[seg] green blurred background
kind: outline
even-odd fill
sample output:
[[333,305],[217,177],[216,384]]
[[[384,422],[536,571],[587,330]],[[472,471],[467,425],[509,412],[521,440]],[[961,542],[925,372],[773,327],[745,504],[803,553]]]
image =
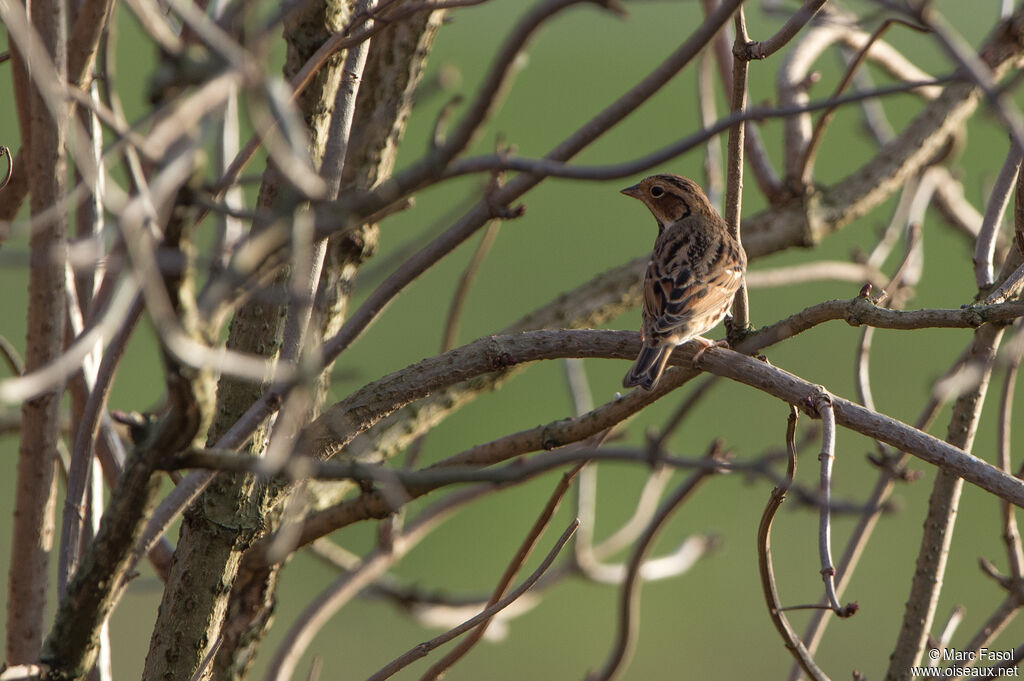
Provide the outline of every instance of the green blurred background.
[[[770,484],[736,475],[713,479],[673,518],[655,549],[660,554],[694,532],[718,535],[721,547],[680,578],[644,585],[638,646],[623,679],[782,677],[792,664],[765,611],[753,542]],[[703,20],[698,2],[629,2],[625,20],[584,5],[564,13],[540,33],[501,113],[489,124],[474,151],[487,153],[501,137],[527,156],[540,156],[642,77],[680,43]],[[611,182],[547,181],[525,197],[526,215],[504,224],[467,300],[458,342],[496,332],[560,293],[649,250],[656,228],[644,207],[617,194],[627,179]],[[877,679],[884,673],[911,580],[933,469],[914,461],[923,478],[896,491],[899,511],[884,517],[843,600],[861,603],[856,617],[832,624],[816,660],[835,678],[848,678],[853,669]],[[546,593],[540,605],[513,622],[506,641],[483,643],[449,673],[451,679],[579,678],[602,665],[616,628],[616,589],[568,580]],[[460,594],[490,591],[558,479],[550,476],[471,505],[415,549],[392,572],[401,582]],[[368,381],[436,353],[451,293],[479,237],[474,238],[408,288],[339,362],[332,402]],[[423,456],[429,462],[512,431],[561,418],[573,411],[559,362],[539,364],[455,414],[427,438]],[[323,678],[361,679],[406,649],[437,634],[382,601],[357,600],[342,611],[315,641],[309,654],[323,656]],[[997,502],[967,485],[938,616],[941,623],[956,604],[966,606],[966,617],[953,642],[962,646],[1004,596],[977,568],[979,556],[1006,570]],[[719,384],[669,443],[670,452],[696,457],[718,436],[744,461],[783,443],[788,407],[742,385]],[[969,341],[970,331],[877,332],[871,362],[877,408],[906,422],[915,419],[932,383]],[[577,158],[579,163],[613,163],[639,156],[698,129],[695,70],[690,67],[640,110]],[[440,33],[429,62],[428,82],[443,68],[459,69],[462,93],[472,93],[508,27],[527,7],[523,3],[496,0],[454,12]],[[853,353],[860,331],[835,321],[767,352],[772,363],[853,399]],[[813,603],[821,594],[816,542],[817,515],[789,502],[776,519],[773,548],[781,595],[785,604]],[[959,307],[975,295],[969,245],[930,213],[924,232],[925,273],[911,307]],[[357,304],[385,273],[378,263],[440,229],[479,184],[473,179],[451,182],[417,195],[417,207],[382,224],[380,254],[363,272]],[[160,584],[148,569],[135,581],[112,620],[116,679],[139,676],[160,594]],[[980,211],[1006,151],[1006,135],[986,111],[972,117],[965,150],[959,162],[968,197]],[[275,626],[257,662],[257,679],[277,642],[304,606],[334,578],[332,570],[302,554],[284,571]],[[162,378],[150,328],[142,328],[119,374],[111,407],[143,410],[159,400]],[[860,130],[856,109],[841,110],[824,141],[816,180],[829,185],[850,173],[874,155],[874,146]],[[145,112],[144,94],[156,57],[141,41],[133,17],[120,11],[117,70],[130,121]],[[893,201],[827,240],[815,251],[796,250],[756,261],[752,269],[831,258],[847,260],[854,249],[870,250],[893,207]],[[26,237],[22,231],[1,252],[0,333],[24,347]],[[819,283],[751,292],[752,322],[765,325],[819,301],[856,296],[858,284]],[[630,515],[647,471],[624,465],[601,465],[596,536],[604,537]],[[841,431],[835,468],[835,497],[865,498],[877,474],[866,458],[874,443]],[[945,1],[935,5],[976,46],[996,20],[1000,3]],[[927,37],[896,27],[886,37],[932,74],[947,74],[953,66]],[[417,159],[446,96],[430,96],[417,104],[398,165]],[[585,365],[597,404],[613,398],[627,363],[587,360]],[[10,518],[17,445],[16,435],[0,439],[0,519]],[[629,423],[626,443],[641,444],[645,429],[662,425],[686,391],[658,403]],[[751,65],[751,102],[772,101],[778,57]],[[994,407],[1002,381],[999,373],[973,451],[994,461]],[[781,17],[751,2],[747,16],[753,39],[765,38],[781,24]],[[373,546],[376,528],[368,524],[340,532],[332,539],[357,552]],[[828,96],[842,67],[831,51],[817,64],[823,79],[810,93],[815,100]],[[922,106],[910,95],[887,98],[886,108],[898,128]],[[0,143],[16,146],[17,128],[10,96],[0,99]],[[702,178],[702,154],[696,150],[658,169]],[[761,130],[777,168],[781,154],[781,125],[770,121]],[[804,449],[799,479],[813,486],[817,477],[816,449]],[[992,648],[1008,650],[1022,641],[1024,626],[1014,621]],[[855,519],[840,516],[832,528],[837,560]],[[540,545],[545,552],[572,516],[566,503]],[[743,214],[753,215],[765,204],[748,177]],[[9,521],[0,522],[0,565],[9,562]],[[610,323],[611,328],[639,328],[638,310]],[[0,65],[0,92],[11,92],[9,68]],[[421,661],[396,678],[415,679],[426,668]],[[944,437],[948,409],[930,432]],[[891,273],[899,260],[899,247],[884,269]],[[807,615],[789,614],[799,632]],[[850,4],[865,16],[876,5]]]

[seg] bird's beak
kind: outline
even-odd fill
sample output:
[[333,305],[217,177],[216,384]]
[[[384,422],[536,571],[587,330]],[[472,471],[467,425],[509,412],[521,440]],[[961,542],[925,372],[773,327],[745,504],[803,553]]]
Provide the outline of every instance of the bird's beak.
[[621,193],[627,196],[634,198],[641,199],[641,188],[639,183],[621,190]]

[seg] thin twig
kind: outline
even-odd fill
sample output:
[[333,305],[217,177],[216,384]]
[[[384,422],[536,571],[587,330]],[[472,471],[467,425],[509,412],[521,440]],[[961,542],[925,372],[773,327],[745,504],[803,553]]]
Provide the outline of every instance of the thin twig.
[[[488,225],[469,262],[464,269],[451,300],[442,335],[441,352],[445,352],[455,347],[459,325],[464,305],[473,281],[478,271],[497,237],[501,222],[495,219]],[[425,441],[425,436],[420,436],[409,447],[406,456],[406,466],[411,466],[417,461]]]
[[222,637],[218,636],[217,638],[207,651],[189,681],[199,681],[206,676],[207,669],[212,663],[223,642]]
[[0,381],[0,402],[18,403],[27,401],[60,385],[81,368],[83,362],[101,340],[115,335],[124,325],[130,314],[136,299],[137,288],[133,281],[125,281],[116,291],[114,297],[98,319],[92,320],[82,333],[72,340],[67,348],[52,360],[34,369],[30,367],[21,375]]
[[963,621],[966,611],[962,606],[957,605],[953,608],[942,629],[936,642],[935,648],[942,650],[948,647],[956,630]]
[[886,281],[884,274],[879,270],[869,265],[844,261],[823,260],[775,268],[761,269],[746,272],[745,283],[749,289],[771,288],[797,285],[820,281],[839,281],[859,284],[868,283],[880,289],[884,289]]
[[745,60],[753,59],[762,60],[772,55],[784,46],[808,23],[812,20],[827,0],[806,0],[801,8],[791,16],[783,26],[769,39],[752,43],[746,46]]
[[987,304],[1003,302],[1017,296],[1024,287],[1024,264],[1022,264],[994,291],[983,301]]
[[466,621],[429,641],[419,644],[369,677],[366,681],[383,681],[412,662],[423,657],[433,650],[474,627],[490,620],[498,613],[526,593],[541,577],[549,569],[555,558],[579,526],[579,520],[574,520],[563,533],[538,567],[519,587],[510,591],[503,598]]
[[[779,178],[772,165],[757,127],[750,126],[745,135],[745,155],[761,192],[774,204],[785,196],[785,191]],[[726,96],[730,97],[733,91],[732,78],[732,46],[734,39],[727,28],[713,38],[712,47],[722,89]],[[718,7],[718,0],[702,0],[705,16]],[[703,121],[703,127],[710,125],[711,121]]]
[[386,545],[382,546],[363,558],[359,567],[341,576],[309,604],[286,634],[269,665],[264,678],[268,681],[286,681],[291,678],[303,653],[307,649],[313,638],[329,618],[367,586],[376,580],[388,569],[453,513],[464,505],[477,499],[485,490],[479,487],[468,489],[448,497],[424,510]]
[[[341,51],[362,43],[385,29],[394,22],[403,20],[419,12],[427,10],[436,10],[480,4],[488,0],[426,0],[422,2],[404,4],[391,13],[358,32],[355,30],[369,20],[371,15],[365,13],[354,16],[350,24],[330,37],[302,67],[289,84],[292,92],[292,99],[298,97],[313,80],[315,76],[331,57]],[[232,185],[250,161],[254,158],[259,147],[260,135],[254,134],[231,163],[227,170],[213,186],[214,196],[218,195]]]
[[717,383],[717,377],[709,376],[688,394],[661,428],[657,437],[650,443],[650,447],[656,452],[661,450],[665,445],[668,439],[680,426],[688,415],[710,391]]
[[989,103],[1008,130],[1012,139],[1012,145],[1024,151],[1024,117],[1009,95],[997,89],[995,75],[989,65],[929,2],[914,6],[908,6],[914,17],[931,31],[953,59],[958,63],[985,95]]
[[875,410],[875,405],[871,387],[870,372],[870,355],[871,345],[874,334],[874,327],[865,327],[861,333],[855,357],[855,387],[858,400],[868,409]]
[[[999,416],[997,431],[997,451],[999,467],[1008,473],[1013,471],[1011,456],[1011,428],[1014,396],[1017,377],[1024,351],[1024,324],[1017,322],[1013,338],[1008,344],[1008,349],[1012,349],[1004,375],[1003,388],[1000,395]],[[1006,549],[1011,578],[1019,583],[1024,577],[1024,552],[1013,506],[1004,502],[1000,502],[1003,529],[1002,536]]]
[[[744,121],[739,121],[730,128],[727,146],[728,154],[726,171],[727,179],[725,206],[725,218],[730,233],[742,249],[741,232],[742,193],[743,181],[743,157],[745,126]],[[731,108],[733,114],[741,114],[747,107],[747,89],[748,61],[740,57],[749,44],[744,11],[742,5],[737,11],[734,19],[736,35],[733,51],[733,70]],[[741,284],[732,302],[732,314],[733,318],[730,341],[734,342],[742,338],[750,324],[747,290],[745,284]]]
[[[713,467],[725,472],[739,472],[751,476],[762,476],[773,482],[778,480],[770,466],[775,457],[771,455],[749,462],[723,462],[712,465],[703,459],[683,458],[662,454],[653,458],[649,450],[597,448],[602,443],[592,437],[588,442],[527,460],[518,459],[499,467],[460,466],[430,467],[417,470],[391,469],[381,465],[351,461],[321,462],[298,456],[282,473],[290,480],[354,481],[366,484],[386,483],[404,490],[405,496],[401,501],[449,486],[468,483],[486,483],[499,488],[524,482],[544,473],[589,460],[597,462],[618,462],[660,466],[668,469],[701,470]],[[178,457],[182,465],[216,471],[243,473],[264,477],[273,474],[264,468],[259,460],[232,452],[209,450],[195,450],[183,453]],[[830,505],[833,511],[862,513],[867,508],[876,512],[886,510],[883,505],[865,505],[832,501]],[[796,490],[807,504],[817,510],[822,502],[816,491],[802,490],[797,486]],[[375,492],[370,492],[361,502],[366,505]],[[598,547],[602,554],[615,553],[608,548]]]
[[606,180],[630,176],[662,164],[704,143],[710,138],[730,129],[738,122],[790,119],[795,115],[887,96],[912,93],[923,88],[958,82],[958,75],[951,75],[912,81],[894,85],[881,86],[869,92],[858,92],[833,98],[789,105],[749,107],[742,112],[723,117],[712,125],[634,160],[611,165],[593,166],[570,165],[550,158],[534,159],[505,155],[489,155],[456,160],[444,171],[443,178],[450,178],[473,173],[512,170],[539,176],[567,178],[585,180]]
[[464,270],[451,300],[445,323],[442,344],[442,352],[455,347],[461,313],[470,288],[476,274],[494,243],[501,225],[501,221],[495,220],[490,222],[471,258]]
[[[724,184],[720,142],[716,136],[708,139],[704,147],[704,180],[702,184],[711,204],[720,210],[722,205]],[[714,91],[712,54],[703,51],[699,60],[697,88],[698,106],[702,129],[712,125],[717,117]]]
[[[882,457],[874,461],[879,468],[879,473],[873,489],[866,503],[867,509],[860,517],[856,526],[848,539],[838,566],[837,594],[841,596],[849,582],[879,519],[880,510],[891,494],[897,481],[911,481],[905,466],[910,455],[901,452]],[[813,611],[802,639],[812,655],[822,640],[827,626],[831,620],[832,611],[824,607]],[[915,428],[926,432],[944,405],[945,401],[933,396],[923,408],[913,424]],[[944,374],[948,376],[958,372],[966,360],[970,347],[969,345]],[[802,670],[795,664],[788,677],[790,681],[798,681]]]
[[772,561],[770,536],[772,522],[777,511],[785,499],[786,494],[794,479],[797,465],[797,454],[795,444],[795,433],[799,412],[795,406],[791,406],[787,426],[786,438],[788,457],[786,481],[773,489],[760,521],[757,539],[759,566],[763,592],[768,608],[769,614],[785,645],[802,669],[815,681],[827,681],[828,677],[824,673],[816,664],[811,655],[789,623],[788,619],[782,611],[781,602],[778,594]]
[[[569,489],[571,482],[586,463],[582,462],[565,473],[550,496],[547,503],[509,564],[492,593],[487,604],[488,608],[498,603],[508,590],[512,581],[532,552],[545,529],[549,524],[562,499]],[[452,650],[423,674],[420,681],[433,681],[444,675],[449,669],[466,655],[482,638],[490,621],[486,618],[476,627]]]
[[[864,128],[880,147],[892,140],[896,133],[881,103],[875,100],[865,100],[861,105],[861,114]],[[875,88],[875,82],[869,71],[859,68],[854,75],[854,84],[858,90],[870,90]],[[853,50],[847,48],[841,50],[842,59],[848,67],[855,54]]]
[[137,295],[126,318],[109,343],[94,379],[79,422],[79,428],[74,440],[62,526],[59,560],[58,580],[59,592],[62,596],[68,580],[77,568],[80,536],[84,517],[79,514],[75,505],[84,499],[88,477],[86,473],[92,462],[92,455],[99,433],[116,372],[124,355],[124,349],[142,315],[143,309],[141,297]]
[[832,560],[831,541],[831,525],[830,516],[832,468],[835,456],[835,417],[831,398],[826,391],[819,391],[810,397],[809,401],[822,420],[822,444],[819,456],[820,468],[820,480],[819,491],[823,504],[819,512],[819,522],[818,545],[821,564],[821,573],[825,586],[825,595],[826,601],[835,614],[840,617],[849,617],[857,611],[856,603],[843,607],[839,603],[835,585],[836,570]]
[[1024,604],[1024,594],[1019,583],[1010,587],[1006,596],[980,626],[978,630],[964,646],[961,650],[974,654],[965,656],[966,660],[955,665],[958,672],[954,678],[976,675],[966,671],[980,661],[984,661],[985,655],[979,652],[986,648],[991,648],[991,644],[996,638],[1015,617],[1020,609]]
[[[628,660],[635,642],[639,607],[640,571],[648,551],[667,521],[710,475],[717,471],[714,467],[692,474],[664,500],[636,544],[630,556],[625,580],[620,590],[618,614],[618,624],[615,642],[601,670],[588,676],[588,681],[608,681],[617,674]],[[718,463],[722,453],[714,446],[705,457],[711,463]]]
[[[844,74],[832,95],[833,100],[838,98],[850,83],[873,46],[890,26],[897,24],[909,27],[915,30],[922,31],[921,27],[906,21],[890,18],[879,25],[858,51],[855,57],[848,65]],[[826,128],[834,116],[837,107],[831,107],[824,110],[815,125],[804,152],[798,176],[802,186],[810,186],[812,180],[814,161]]]
[[993,261],[996,249],[996,239],[1004,214],[1017,180],[1018,174],[1024,154],[1023,148],[1012,142],[988,200],[982,224],[975,244],[974,255],[974,266],[976,283],[979,289],[985,289],[993,284],[995,274]]
[[988,296],[986,300],[1004,300],[1017,296],[1024,286],[1024,242],[1024,173],[1018,172],[1014,203],[1014,228],[1016,249],[1008,252],[1002,267],[1004,271],[1000,274],[1006,274],[1006,270],[1016,264],[1016,269],[1007,275],[998,288]]

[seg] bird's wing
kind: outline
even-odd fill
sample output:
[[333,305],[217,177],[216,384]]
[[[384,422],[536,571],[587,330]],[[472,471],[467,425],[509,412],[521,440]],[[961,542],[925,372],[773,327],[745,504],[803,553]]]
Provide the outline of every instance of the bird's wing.
[[[643,309],[645,335],[654,337],[672,334],[690,337],[703,333],[720,320],[720,312],[727,308],[742,282],[745,260],[739,245],[725,235],[716,236],[703,248],[691,249],[666,247],[655,252],[645,275]],[[705,324],[708,319],[714,320],[710,325]],[[661,253],[668,257],[658,257]]]

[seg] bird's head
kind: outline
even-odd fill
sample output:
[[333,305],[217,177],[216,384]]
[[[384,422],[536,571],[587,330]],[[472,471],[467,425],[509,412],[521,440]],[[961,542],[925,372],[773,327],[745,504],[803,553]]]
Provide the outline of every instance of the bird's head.
[[688,178],[670,174],[660,174],[647,177],[636,184],[620,191],[625,195],[638,199],[646,205],[658,222],[660,229],[691,215],[715,215],[714,210],[700,186]]

